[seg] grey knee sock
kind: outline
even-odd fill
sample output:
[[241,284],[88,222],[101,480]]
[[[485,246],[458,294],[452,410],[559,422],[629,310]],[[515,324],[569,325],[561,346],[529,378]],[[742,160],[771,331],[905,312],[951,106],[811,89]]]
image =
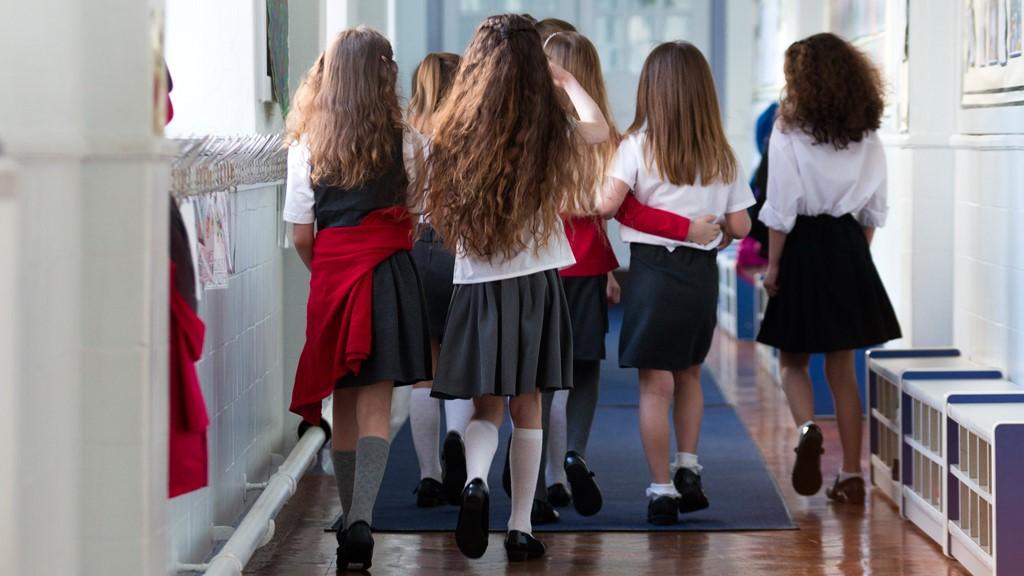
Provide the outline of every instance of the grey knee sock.
[[566,406],[567,436],[567,450],[576,452],[584,457],[598,401],[600,372],[600,361],[578,360],[574,362],[573,377],[574,386],[569,395]]
[[[542,424],[541,463],[546,462],[547,456],[547,445],[550,423],[551,408],[553,397],[553,393],[549,392],[542,392]],[[547,502],[547,492],[545,471],[542,464],[539,470],[534,498],[542,501]]]
[[332,450],[332,457],[340,503],[341,501],[342,529],[347,526],[344,520],[347,513],[351,510],[353,493],[353,489],[356,461],[356,453],[353,451],[336,451]]
[[386,467],[389,453],[390,444],[388,440],[377,437],[363,437],[358,440],[356,454],[355,477],[351,509],[346,518],[346,527],[360,521],[372,526],[372,515],[374,506]]

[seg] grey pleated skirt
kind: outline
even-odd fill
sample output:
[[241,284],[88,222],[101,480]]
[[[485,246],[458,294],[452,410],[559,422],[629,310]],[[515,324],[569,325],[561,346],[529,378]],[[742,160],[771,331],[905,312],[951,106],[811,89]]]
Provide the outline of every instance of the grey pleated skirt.
[[359,374],[350,373],[336,382],[336,388],[363,386],[382,381],[393,381],[396,386],[408,385],[431,379],[432,356],[429,337],[427,311],[417,270],[410,253],[406,251],[399,251],[376,267],[373,274],[373,341],[370,355],[362,364]]
[[620,366],[633,368],[678,371],[703,363],[709,351],[717,321],[718,271],[716,260],[717,252],[681,247],[671,251],[661,246],[632,243],[629,281],[623,292],[623,323],[619,346]]
[[573,355],[572,327],[563,285],[556,270],[549,270],[520,277],[483,283],[456,285],[446,319],[446,329],[431,395],[441,398],[472,398],[487,395],[514,396],[531,393],[537,390],[548,391],[571,388]]
[[572,321],[573,335],[573,355],[576,360],[598,361],[605,359],[605,337],[608,331],[608,326],[607,275],[603,274],[598,276],[570,277],[562,278]]
[[418,269],[424,290],[429,321],[430,336],[438,340],[442,339],[448,309],[453,294],[454,255],[444,247],[442,239],[431,226],[425,225],[413,248],[412,255]]

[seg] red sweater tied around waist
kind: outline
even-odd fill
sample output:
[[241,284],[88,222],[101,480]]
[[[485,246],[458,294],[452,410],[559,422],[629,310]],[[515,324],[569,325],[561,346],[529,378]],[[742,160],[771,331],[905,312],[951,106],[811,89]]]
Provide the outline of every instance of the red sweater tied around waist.
[[170,336],[169,361],[170,374],[169,385],[169,497],[174,497],[206,486],[208,481],[207,430],[209,421],[195,366],[202,354],[205,326],[177,289],[174,280],[176,269],[172,261],[171,266],[170,301],[171,307],[169,320]]
[[362,363],[372,353],[373,273],[375,268],[397,252],[412,250],[413,221],[405,207],[390,207],[370,212],[358,226],[328,228],[317,233],[314,243],[307,315],[306,340],[298,365],[290,409],[311,424],[319,425],[321,416],[321,401],[332,393],[338,380],[351,373],[358,374]]

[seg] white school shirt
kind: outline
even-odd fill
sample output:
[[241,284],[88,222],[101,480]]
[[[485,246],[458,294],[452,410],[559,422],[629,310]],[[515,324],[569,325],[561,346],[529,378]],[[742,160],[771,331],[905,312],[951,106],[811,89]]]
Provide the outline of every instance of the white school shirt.
[[[285,204],[283,210],[283,220],[295,224],[312,224],[315,220],[314,208],[315,196],[311,180],[310,153],[305,138],[292,143],[288,148]],[[415,180],[415,159],[418,149],[422,150],[425,145],[425,138],[413,128],[407,127],[403,133],[403,156],[405,169],[411,182]]]
[[[678,186],[662,179],[652,161],[648,164],[644,150],[647,133],[644,129],[621,141],[610,170],[610,176],[620,180],[632,189],[636,197],[642,204],[692,219],[696,219],[709,214],[716,216],[716,222],[722,222],[726,214],[742,211],[755,204],[755,200],[741,168],[737,165],[735,178],[731,183],[717,182],[702,184],[699,177],[694,184]],[[620,229],[621,239],[628,243],[639,243],[663,246],[671,251],[680,246],[710,251],[716,249],[721,240],[721,235],[714,241],[706,245],[669,239],[645,233],[623,225]]]
[[887,170],[884,149],[876,132],[870,132],[859,142],[851,142],[846,149],[838,150],[831,144],[820,144],[801,130],[784,128],[777,120],[770,137],[767,194],[765,203],[760,213],[760,220],[769,228],[786,233],[791,231],[800,215],[813,216],[826,214],[837,217],[852,214],[862,226],[879,227],[884,226],[888,212],[887,197]]
[[495,281],[525,276],[535,273],[553,269],[558,269],[574,265],[576,261],[568,241],[563,222],[559,219],[556,225],[556,229],[545,245],[538,249],[536,242],[530,238],[525,249],[508,260],[497,255],[491,260],[469,256],[461,250],[456,250],[453,284],[470,284]]

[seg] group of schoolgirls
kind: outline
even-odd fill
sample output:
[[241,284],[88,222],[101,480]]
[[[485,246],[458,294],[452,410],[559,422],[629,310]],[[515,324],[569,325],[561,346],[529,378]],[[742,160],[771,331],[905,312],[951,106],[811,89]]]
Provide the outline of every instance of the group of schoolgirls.
[[[630,285],[624,293],[620,364],[640,370],[640,433],[650,469],[647,520],[655,524],[675,524],[678,514],[708,507],[696,454],[703,406],[699,372],[714,331],[717,294],[716,248],[748,234],[753,198],[724,134],[710,67],[698,49],[686,42],[668,42],[651,51],[641,74],[635,121],[621,138],[611,119],[596,49],[564,22],[507,14],[488,18],[478,27],[465,55],[431,54],[418,67],[408,114],[403,116],[396,87],[398,71],[388,39],[365,26],[341,32],[305,76],[288,119],[289,145],[285,220],[292,223],[296,250],[311,272],[306,341],[296,376],[291,409],[315,425],[323,399],[333,394],[332,457],[344,519],[338,534],[338,565],[369,567],[373,557],[372,512],[388,458],[391,388],[412,384],[411,427],[421,474],[415,501],[425,507],[448,503],[460,506],[455,535],[458,548],[471,559],[484,555],[488,543],[490,471],[507,405],[513,424],[505,470],[512,503],[504,545],[509,561],[540,558],[546,549],[532,534],[533,523],[558,519],[552,504],[572,503],[583,516],[599,512],[602,494],[584,456],[597,402],[608,302],[620,298],[612,272],[617,266],[602,218],[617,217],[631,249]],[[447,431],[439,458],[439,398],[445,401]],[[670,459],[669,409],[673,403],[677,453]],[[546,446],[550,451],[548,473],[542,471]]]

